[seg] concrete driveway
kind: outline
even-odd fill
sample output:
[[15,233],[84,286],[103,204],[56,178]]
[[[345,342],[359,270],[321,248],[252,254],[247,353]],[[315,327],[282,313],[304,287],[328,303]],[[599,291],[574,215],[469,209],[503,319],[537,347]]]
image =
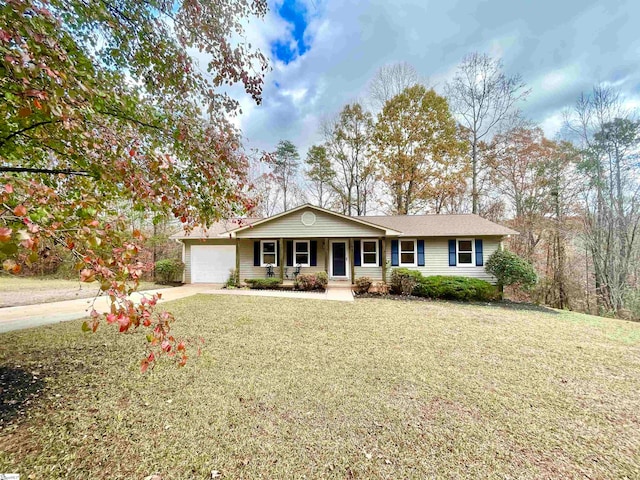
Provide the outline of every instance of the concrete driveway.
[[[0,308],[0,333],[50,324],[87,317],[91,306],[91,299],[84,298],[80,299],[5,308]],[[221,285],[207,284],[192,284],[178,287],[150,290],[133,294],[133,297],[139,299],[144,294],[162,293],[161,303],[186,297],[199,293],[214,292]],[[105,296],[96,301],[95,307],[97,311],[108,311],[108,300]]]

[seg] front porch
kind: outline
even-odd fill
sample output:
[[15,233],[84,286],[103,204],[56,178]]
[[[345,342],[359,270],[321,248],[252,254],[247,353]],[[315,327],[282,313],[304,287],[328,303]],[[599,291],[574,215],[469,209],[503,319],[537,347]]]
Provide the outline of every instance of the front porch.
[[271,238],[236,238],[236,270],[239,280],[263,278],[278,278],[286,285],[293,285],[298,274],[313,274],[325,271],[333,288],[350,287],[358,277],[367,276],[382,282],[386,279],[386,243],[383,237],[367,238],[324,237],[320,238],[293,238],[289,237]]

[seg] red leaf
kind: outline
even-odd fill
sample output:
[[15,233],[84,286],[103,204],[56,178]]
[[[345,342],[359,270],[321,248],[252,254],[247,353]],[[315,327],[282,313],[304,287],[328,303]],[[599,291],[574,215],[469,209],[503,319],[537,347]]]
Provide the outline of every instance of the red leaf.
[[5,192],[10,194],[13,193],[14,190],[12,185],[10,184],[6,184],[4,188]]
[[141,373],[145,373],[147,370],[149,366],[149,362],[145,359],[144,358],[141,362]]
[[23,217],[27,215],[27,210],[25,206],[21,204],[14,208],[14,214],[19,217]]
[[10,228],[4,227],[0,227],[0,242],[7,242],[11,240],[12,231]]
[[89,269],[83,269],[80,273],[80,281],[90,283],[94,281],[95,279],[95,274],[93,270]]

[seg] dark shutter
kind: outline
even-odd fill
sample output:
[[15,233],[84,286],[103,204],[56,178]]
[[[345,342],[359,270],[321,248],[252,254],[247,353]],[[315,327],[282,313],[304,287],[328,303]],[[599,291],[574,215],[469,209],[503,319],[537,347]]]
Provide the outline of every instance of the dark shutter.
[[425,266],[425,244],[424,240],[417,240],[417,246],[418,262],[418,266]]
[[476,239],[475,242],[475,252],[476,260],[475,258],[476,266],[483,266],[483,240],[481,239]]
[[293,266],[293,253],[294,255],[293,248],[293,242],[292,240],[288,240],[287,242],[286,240],[286,266]]
[[391,265],[394,266],[398,266],[399,264],[398,240],[392,240],[391,243]]
[[382,257],[382,244],[383,240],[379,240],[378,243],[378,266],[382,266],[384,260]]
[[448,242],[449,258],[449,266],[456,266],[457,262],[456,261],[456,240],[451,238]]
[[311,240],[310,243],[310,266],[317,266],[317,243],[319,243],[315,240]]
[[359,240],[354,240],[354,266],[361,266],[361,241]]
[[254,241],[254,266],[260,266],[260,250],[261,244],[260,246],[260,241]]

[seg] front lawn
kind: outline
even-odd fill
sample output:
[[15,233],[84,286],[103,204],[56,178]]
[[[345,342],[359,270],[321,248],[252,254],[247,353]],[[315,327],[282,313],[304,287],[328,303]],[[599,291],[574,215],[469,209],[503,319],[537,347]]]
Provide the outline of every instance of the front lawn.
[[161,365],[148,375],[139,374],[144,334],[118,335],[104,327],[95,334],[82,334],[79,321],[0,335],[0,426],[0,472],[19,472],[26,478],[139,479],[157,472],[164,479],[210,479],[212,470],[228,478],[640,478],[640,324],[567,313],[528,311],[440,302],[413,302],[361,299],[353,303],[257,297],[199,295],[164,305],[178,315],[176,334],[205,337],[204,353],[182,369]]
[[[0,277],[0,307],[6,307],[26,305],[92,297],[98,292],[99,286],[98,282],[90,283],[83,283],[76,280],[61,279],[46,277],[20,277],[4,275]],[[167,285],[159,285],[152,282],[141,282],[139,290],[145,290],[157,288],[167,288]]]

